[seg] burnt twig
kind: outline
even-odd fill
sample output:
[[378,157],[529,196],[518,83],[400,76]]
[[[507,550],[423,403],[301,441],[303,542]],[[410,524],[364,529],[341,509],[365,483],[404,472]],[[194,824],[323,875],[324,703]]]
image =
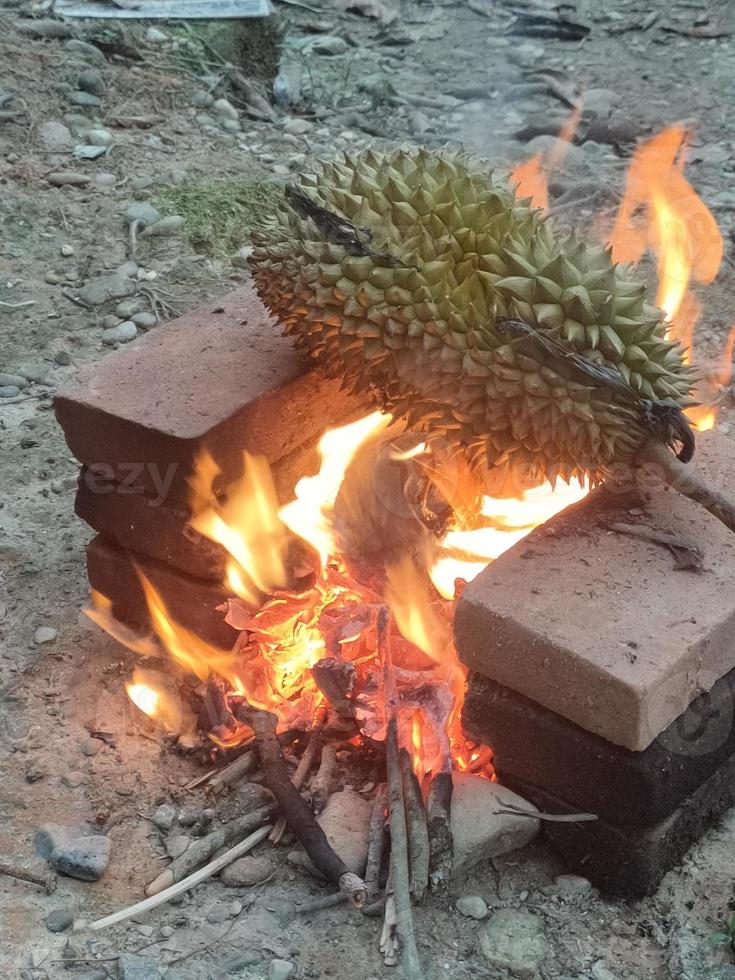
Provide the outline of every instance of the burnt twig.
[[3,860],[0,863],[0,875],[10,877],[40,886],[50,895],[55,890],[57,882],[56,876],[51,873],[35,873],[24,868],[14,863]]
[[[291,781],[296,789],[300,790],[314,762],[318,750],[322,743],[322,734],[321,727],[315,727],[311,734],[310,739],[302,755]],[[286,815],[281,814],[270,836],[271,843],[279,843],[284,835],[287,825]]]
[[311,784],[311,801],[312,809],[315,814],[322,813],[331,794],[331,789],[336,760],[336,744],[331,742],[323,745],[319,769]]
[[416,775],[413,769],[411,757],[405,749],[401,749],[399,755],[405,806],[410,868],[410,891],[413,902],[422,903],[428,884],[430,860],[430,849],[426,809]]
[[432,892],[439,894],[445,893],[449,890],[451,878],[454,852],[451,825],[451,802],[453,787],[451,769],[439,772],[432,777],[429,788],[427,804],[428,816],[428,829],[430,849],[429,881]]
[[387,789],[384,784],[379,787],[378,792],[373,802],[370,825],[368,852],[365,875],[365,883],[368,890],[368,903],[372,904],[377,898],[379,889],[379,879],[385,840],[385,814],[387,802]]

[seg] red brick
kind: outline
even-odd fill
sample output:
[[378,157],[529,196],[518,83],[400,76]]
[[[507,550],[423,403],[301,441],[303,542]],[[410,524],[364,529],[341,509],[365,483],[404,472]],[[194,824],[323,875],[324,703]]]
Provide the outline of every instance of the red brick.
[[[651,491],[643,516],[630,513],[631,501],[604,489],[575,508],[573,515],[559,515],[486,568],[465,591],[455,614],[455,641],[460,656],[469,667],[613,743],[638,752],[646,748],[702,691],[706,691],[735,666],[735,593],[735,536],[701,507],[667,487]],[[606,529],[611,520],[642,524],[696,541],[704,555],[705,572],[675,571],[671,554],[663,547]],[[711,431],[699,437],[694,464],[720,489],[735,485],[735,442]]]
[[71,450],[82,463],[98,469],[104,479],[117,481],[171,501],[186,501],[193,459],[205,445],[220,465],[227,479],[234,478],[242,468],[242,450],[263,455],[272,463],[283,460],[304,444],[315,441],[326,427],[353,419],[369,409],[365,401],[341,392],[338,383],[309,368],[264,309],[251,286],[152,331],[81,372],[73,385],[57,395],[54,408]]

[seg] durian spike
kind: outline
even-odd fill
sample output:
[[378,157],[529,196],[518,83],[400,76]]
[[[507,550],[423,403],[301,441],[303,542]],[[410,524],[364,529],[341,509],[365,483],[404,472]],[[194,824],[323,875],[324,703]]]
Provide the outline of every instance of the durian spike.
[[660,440],[649,440],[637,453],[634,460],[634,465],[640,467],[648,464],[655,468],[654,472],[662,477],[664,482],[683,495],[703,506],[730,530],[735,532],[735,505],[721,494],[706,484],[702,477],[692,465],[682,463]]

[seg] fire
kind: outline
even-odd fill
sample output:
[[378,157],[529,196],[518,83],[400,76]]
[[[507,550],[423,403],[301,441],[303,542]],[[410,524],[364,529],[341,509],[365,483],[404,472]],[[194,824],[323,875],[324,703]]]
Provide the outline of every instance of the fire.
[[510,176],[511,182],[517,185],[516,190],[517,196],[521,198],[531,198],[532,207],[545,211],[549,209],[548,181],[551,173],[559,167],[568,153],[568,148],[575,136],[582,116],[583,100],[574,109],[559,134],[558,139],[548,153],[541,152],[515,167]]
[[125,685],[127,693],[130,699],[143,713],[152,718],[156,717],[158,707],[160,698],[158,692],[144,684],[140,683],[129,683]]
[[143,714],[156,721],[161,728],[170,733],[180,734],[186,726],[184,720],[185,716],[178,695],[172,691],[161,675],[154,672],[136,669],[130,682],[126,684],[126,691],[130,700]]

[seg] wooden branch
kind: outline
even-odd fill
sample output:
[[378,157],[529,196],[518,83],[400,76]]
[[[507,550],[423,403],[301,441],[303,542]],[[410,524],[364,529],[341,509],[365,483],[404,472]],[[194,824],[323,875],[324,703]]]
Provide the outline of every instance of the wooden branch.
[[[313,764],[317,751],[321,744],[322,738],[321,729],[315,727],[312,732],[308,743],[302,755],[291,781],[296,789],[300,790]],[[286,830],[287,822],[285,815],[281,814],[269,838],[272,843],[276,844],[280,842]]]
[[377,625],[377,638],[379,655],[383,666],[383,693],[387,720],[386,731],[386,765],[388,785],[389,815],[391,838],[390,873],[392,888],[386,906],[386,925],[384,929],[385,948],[392,956],[391,936],[395,933],[400,941],[400,963],[407,980],[424,980],[416,943],[411,902],[408,845],[405,804],[399,757],[397,718],[398,712],[398,698],[387,631],[388,614],[384,606],[379,613]]
[[651,439],[636,455],[635,464],[639,466],[648,463],[654,465],[665,482],[683,495],[702,505],[730,530],[735,532],[735,505],[722,495],[707,485],[699,473],[694,468],[684,464],[673,455],[663,443]]
[[192,841],[188,848],[166,868],[145,888],[144,893],[148,896],[155,895],[184,879],[193,871],[210,858],[224,846],[259,828],[273,817],[276,806],[264,806],[225,825],[220,827],[203,837]]
[[57,879],[55,875],[50,872],[45,872],[35,873],[7,859],[2,859],[0,862],[0,876],[10,877],[42,887],[49,896],[55,890],[57,883]]
[[432,776],[429,788],[427,805],[428,815],[428,829],[430,849],[429,879],[432,892],[439,894],[446,894],[450,888],[453,860],[453,839],[451,829],[451,802],[453,787],[451,770],[448,768]]
[[417,778],[414,771],[410,753],[403,747],[399,754],[399,759],[403,788],[407,829],[410,873],[410,890],[413,901],[418,904],[422,902],[428,885],[430,861],[430,848],[427,821],[427,813]]
[[208,785],[213,794],[218,795],[237,784],[255,769],[257,759],[255,752],[247,751],[217,771],[209,780]]
[[312,811],[316,814],[322,813],[331,794],[332,781],[336,762],[336,745],[333,741],[323,745],[319,769],[310,786]]
[[248,837],[208,864],[181,881],[162,891],[131,906],[91,923],[83,919],[74,920],[73,931],[97,931],[130,919],[162,904],[189,890],[197,884],[211,877],[246,853],[267,837],[271,829],[271,825],[267,824],[254,832]]
[[267,786],[273,793],[291,828],[303,845],[312,863],[319,872],[346,892],[351,902],[358,907],[364,904],[367,893],[364,883],[356,874],[350,872],[344,863],[334,851],[308,805],[288,777],[285,761],[276,734],[277,718],[269,712],[255,709],[243,703],[235,708],[236,717],[253,728]]
[[371,815],[368,852],[365,875],[365,882],[368,892],[367,903],[372,904],[377,899],[379,890],[379,880],[385,841],[385,821],[387,801],[387,788],[384,783],[379,788],[373,803]]

